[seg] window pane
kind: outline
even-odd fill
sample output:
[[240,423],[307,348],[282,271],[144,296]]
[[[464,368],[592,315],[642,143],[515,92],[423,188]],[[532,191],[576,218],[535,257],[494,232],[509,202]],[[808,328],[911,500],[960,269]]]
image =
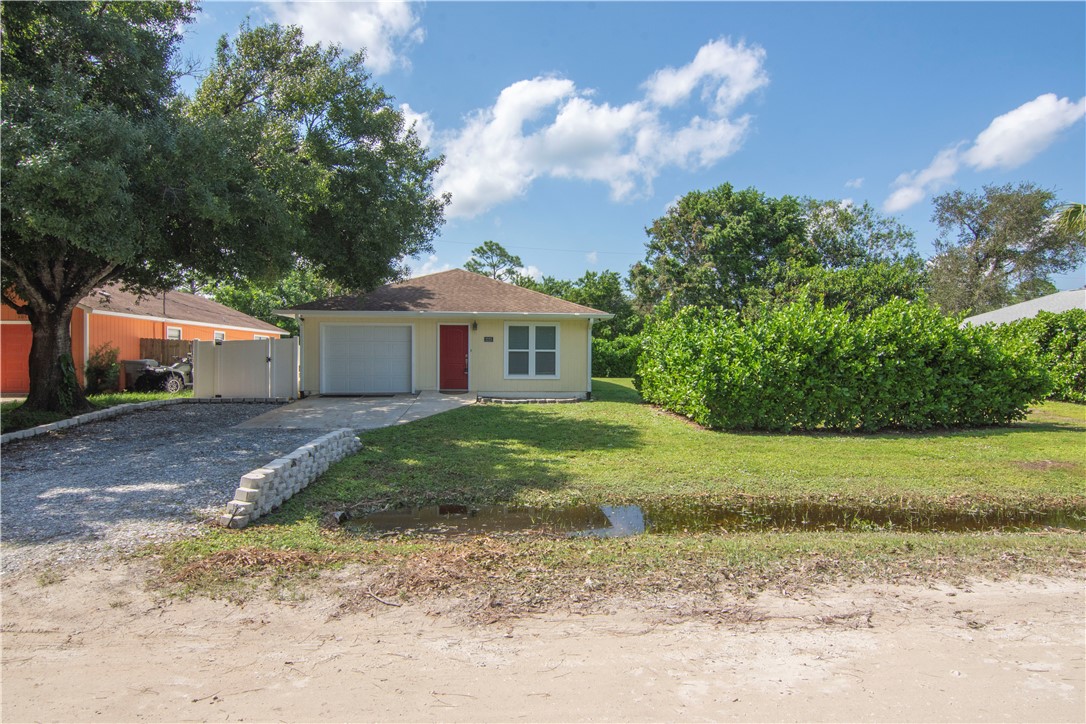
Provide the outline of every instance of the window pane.
[[525,350],[529,349],[529,327],[525,326],[509,326],[508,331],[509,338],[508,345],[509,349]]
[[536,352],[536,375],[554,375],[556,371],[556,352]]
[[552,326],[537,326],[535,330],[536,334],[536,349],[541,350],[556,350],[556,327]]
[[509,353],[508,368],[509,375],[527,375],[529,372],[529,352],[524,352],[513,351]]

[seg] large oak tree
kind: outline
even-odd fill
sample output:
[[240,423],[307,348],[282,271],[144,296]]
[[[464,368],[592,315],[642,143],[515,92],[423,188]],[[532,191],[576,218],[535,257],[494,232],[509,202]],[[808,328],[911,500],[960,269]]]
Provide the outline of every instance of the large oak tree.
[[433,196],[431,180],[441,160],[431,158],[383,91],[371,83],[360,54],[346,56],[340,49],[304,45],[299,28],[272,26],[243,29],[234,42],[221,41],[214,66],[191,101],[177,93],[172,65],[183,25],[195,17],[193,2],[1,3],[3,104],[0,281],[4,302],[30,317],[33,332],[28,408],[77,412],[89,407],[76,383],[70,351],[70,321],[77,302],[103,283],[118,281],[145,292],[166,289],[192,273],[225,279],[273,279],[303,259],[323,276],[355,288],[371,287],[397,275],[404,256],[428,251],[448,200]]
[[640,307],[647,310],[669,295],[674,305],[721,306],[741,311],[758,291],[768,288],[792,258],[805,255],[803,207],[799,199],[789,196],[770,198],[753,188],[737,191],[727,182],[711,190],[689,192],[676,202],[646,230],[648,236],[646,260],[631,268],[631,284]]
[[683,196],[648,228],[647,258],[631,269],[630,282],[639,306],[646,312],[669,295],[672,307],[689,305],[720,306],[751,316],[766,305],[786,303],[802,296],[834,305],[849,303],[856,314],[901,295],[912,300],[922,293],[923,269],[913,247],[913,233],[894,219],[880,214],[867,204],[767,196],[752,188],[738,192],[728,183],[707,191],[693,191]]
[[1070,271],[1086,259],[1083,229],[1058,222],[1060,205],[1054,193],[1030,183],[985,186],[980,193],[955,190],[935,197],[933,219],[940,231],[930,269],[930,296],[947,313],[971,312],[977,314],[1054,291],[1048,275]]

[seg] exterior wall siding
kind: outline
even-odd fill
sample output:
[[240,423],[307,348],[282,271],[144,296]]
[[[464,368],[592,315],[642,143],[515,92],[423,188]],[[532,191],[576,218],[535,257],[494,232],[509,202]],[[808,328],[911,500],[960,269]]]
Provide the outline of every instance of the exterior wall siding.
[[[480,395],[520,393],[539,395],[551,393],[582,394],[588,391],[588,321],[583,319],[555,320],[528,317],[492,318],[451,317],[431,318],[376,316],[320,316],[309,313],[301,324],[303,370],[302,389],[306,394],[320,394],[321,324],[380,324],[409,325],[414,327],[414,384],[417,391],[438,389],[439,359],[439,326],[446,324],[466,324],[469,328],[469,391]],[[504,379],[505,331],[507,321],[514,323],[555,324],[559,327],[560,379]],[[488,337],[494,338],[492,342],[483,341]],[[471,330],[473,320],[478,328]]]
[[[139,342],[140,338],[165,339],[167,327],[180,327],[182,339],[213,341],[215,331],[224,332],[226,340],[251,340],[259,336],[274,336],[274,334],[233,329],[220,329],[210,325],[196,324],[174,321],[163,322],[148,318],[126,317],[91,312],[88,316],[84,309],[78,308],[73,313],[71,329],[72,343],[72,355],[77,371],[77,377],[82,385],[87,357],[105,342],[119,350],[118,360],[134,360],[140,357]],[[26,317],[18,314],[5,305],[0,305],[3,324],[0,324],[0,391],[9,394],[25,394],[29,388],[28,358],[31,334]],[[120,384],[122,390],[126,384],[122,365]],[[84,329],[90,331],[85,340]],[[167,364],[173,360],[158,360]]]
[[5,320],[0,326],[0,392],[11,394],[24,394],[29,391],[29,369],[28,360],[32,339],[31,327],[29,323]]

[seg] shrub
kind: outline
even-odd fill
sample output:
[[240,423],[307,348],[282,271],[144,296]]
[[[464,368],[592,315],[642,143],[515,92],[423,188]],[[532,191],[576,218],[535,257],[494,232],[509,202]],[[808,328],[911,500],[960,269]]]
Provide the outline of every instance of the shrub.
[[119,349],[111,346],[107,343],[103,343],[91,353],[86,364],[85,373],[85,392],[90,395],[117,390],[120,368],[118,363]]
[[997,338],[989,328],[958,327],[958,322],[927,306],[895,300],[864,317],[852,319],[843,311],[798,302],[744,323],[733,313],[717,309],[684,308],[672,316],[667,310],[653,318],[646,330],[635,382],[644,398],[712,428],[739,430],[876,430],[888,428],[915,429],[1002,424],[1025,417],[1028,405],[1046,395],[1051,381],[1031,349],[1020,341]]
[[1034,318],[1020,320],[995,327],[994,332],[998,337],[1036,348],[1038,355],[1051,374],[1053,387],[1050,398],[1072,402],[1086,403],[1086,309],[1072,309],[1061,313],[1041,312]]
[[637,358],[641,350],[641,341],[640,336],[618,336],[613,339],[597,338],[592,338],[592,374],[596,377],[632,377],[636,371]]

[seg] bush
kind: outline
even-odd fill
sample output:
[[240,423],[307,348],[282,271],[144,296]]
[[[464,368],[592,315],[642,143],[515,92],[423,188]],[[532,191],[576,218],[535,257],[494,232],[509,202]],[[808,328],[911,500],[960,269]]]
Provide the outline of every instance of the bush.
[[117,390],[120,368],[118,363],[119,349],[104,343],[92,352],[86,364],[85,373],[85,393],[90,395]]
[[637,360],[641,350],[641,341],[640,336],[618,336],[613,339],[597,338],[592,338],[592,376],[597,377],[632,377],[636,371]]
[[1051,374],[1053,385],[1050,399],[1086,403],[1086,309],[1072,309],[1061,313],[1041,312],[1034,318],[1020,320],[995,327],[994,332],[999,337],[1018,344],[1034,347],[1042,361]]
[[957,321],[928,306],[895,300],[862,318],[852,319],[843,311],[798,302],[745,323],[729,311],[688,307],[671,316],[666,307],[647,327],[635,382],[645,399],[713,428],[739,430],[840,430],[921,429],[1002,424],[1024,417],[1030,403],[1044,397],[1050,388],[1049,375],[1029,347],[1019,341],[999,338],[988,328],[959,327]]

